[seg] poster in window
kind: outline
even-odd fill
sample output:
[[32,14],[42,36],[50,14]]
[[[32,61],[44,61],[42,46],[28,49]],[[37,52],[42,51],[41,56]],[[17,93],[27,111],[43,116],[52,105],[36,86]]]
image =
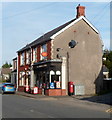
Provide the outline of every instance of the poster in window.
[[53,82],[51,82],[50,85],[50,89],[54,89],[55,87]]
[[60,83],[61,82],[56,82],[56,88],[61,88]]

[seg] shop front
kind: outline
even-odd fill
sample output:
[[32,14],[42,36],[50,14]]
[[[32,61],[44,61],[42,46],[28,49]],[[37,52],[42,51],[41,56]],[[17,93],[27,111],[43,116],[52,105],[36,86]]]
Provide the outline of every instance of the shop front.
[[62,78],[61,70],[62,62],[61,60],[48,60],[50,61],[46,61],[37,63],[36,62],[33,66],[35,76],[35,80],[34,82],[37,87],[38,87],[39,93],[40,94],[42,94],[50,96],[59,96],[66,95],[66,90],[64,89],[62,89],[62,83],[63,83],[61,78]]

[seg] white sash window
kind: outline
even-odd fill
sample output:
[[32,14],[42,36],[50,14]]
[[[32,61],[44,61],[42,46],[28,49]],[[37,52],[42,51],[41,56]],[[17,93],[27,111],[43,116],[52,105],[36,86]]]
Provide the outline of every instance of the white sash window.
[[21,52],[20,59],[20,65],[24,65],[25,63],[25,56],[24,51],[22,54]]
[[26,52],[26,64],[30,64],[31,57],[30,52],[30,50],[29,50],[27,51]]
[[36,62],[37,60],[37,50],[36,46],[33,50],[33,62]]

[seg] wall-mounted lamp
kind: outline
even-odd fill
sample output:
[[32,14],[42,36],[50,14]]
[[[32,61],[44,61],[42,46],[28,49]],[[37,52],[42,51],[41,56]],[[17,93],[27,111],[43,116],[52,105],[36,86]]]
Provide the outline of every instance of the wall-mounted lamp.
[[63,50],[63,48],[57,48],[56,51],[59,52],[61,50]]

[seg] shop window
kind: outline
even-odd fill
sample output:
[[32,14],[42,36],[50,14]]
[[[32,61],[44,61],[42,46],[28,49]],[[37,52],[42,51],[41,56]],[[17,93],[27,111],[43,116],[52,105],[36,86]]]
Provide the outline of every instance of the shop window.
[[41,46],[40,59],[43,60],[47,59],[47,56],[42,56],[43,51],[44,52],[47,52],[47,44],[45,44]]
[[50,82],[55,82],[59,81],[60,83],[60,75],[61,75],[60,71],[56,71],[56,75],[54,71],[50,71]]
[[55,78],[55,73],[52,69],[50,72],[50,82],[54,82]]
[[56,71],[56,75],[61,75],[61,72],[60,71]]
[[60,78],[61,72],[60,71],[56,71],[56,81],[59,81],[60,83]]
[[55,80],[55,75],[51,75],[51,82],[54,82]]
[[56,75],[56,81],[59,81],[60,83],[60,75]]

